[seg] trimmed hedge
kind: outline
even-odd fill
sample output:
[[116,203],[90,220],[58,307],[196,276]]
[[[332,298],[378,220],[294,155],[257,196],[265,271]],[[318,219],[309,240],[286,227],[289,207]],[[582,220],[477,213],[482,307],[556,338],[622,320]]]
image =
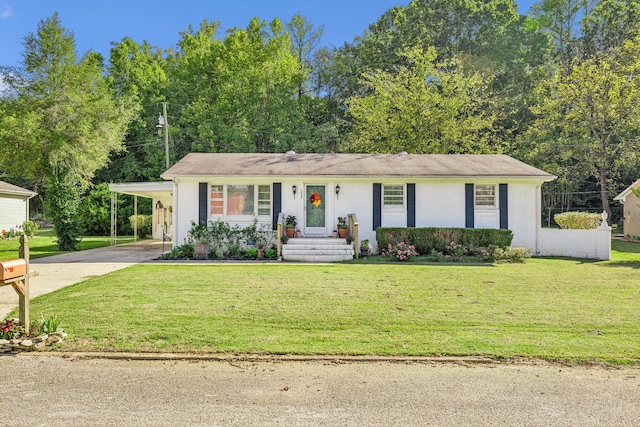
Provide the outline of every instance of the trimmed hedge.
[[445,228],[387,228],[379,227],[376,231],[376,239],[379,252],[390,244],[402,242],[415,246],[416,251],[420,254],[425,255],[429,254],[434,250],[445,253],[448,244],[452,242],[470,247],[485,248],[491,246],[496,246],[500,248],[506,248],[510,246],[513,238],[512,230],[494,229]]

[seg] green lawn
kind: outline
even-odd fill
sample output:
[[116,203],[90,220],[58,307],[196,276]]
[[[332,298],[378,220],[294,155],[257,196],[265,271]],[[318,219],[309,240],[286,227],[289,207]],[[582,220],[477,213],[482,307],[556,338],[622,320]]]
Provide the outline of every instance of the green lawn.
[[529,357],[575,362],[596,361],[623,364],[640,364],[640,244],[614,242],[614,259],[606,262],[546,258],[531,259],[525,264],[471,265],[428,265],[417,263],[306,265],[276,264],[140,265],[90,280],[32,300],[33,316],[57,314],[70,336],[60,349],[71,350],[187,352],[225,352],[291,354],[478,355],[496,358]]
[[[64,251],[59,251],[55,242],[55,236],[52,229],[42,229],[38,232],[38,236],[29,239],[30,255],[32,259],[65,253]],[[2,239],[0,242],[0,261],[17,258],[18,257],[19,239]],[[84,250],[108,246],[110,245],[110,237],[92,237],[83,237],[80,243],[80,250]],[[132,242],[134,237],[128,236],[117,238],[117,244]]]

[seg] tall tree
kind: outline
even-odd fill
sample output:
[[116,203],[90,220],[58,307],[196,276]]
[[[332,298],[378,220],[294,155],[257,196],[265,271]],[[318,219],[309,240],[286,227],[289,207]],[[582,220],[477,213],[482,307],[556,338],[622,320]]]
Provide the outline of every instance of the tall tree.
[[494,118],[481,89],[486,83],[479,74],[465,75],[457,69],[455,63],[449,62],[446,67],[435,63],[436,55],[435,48],[424,51],[416,48],[404,53],[409,66],[399,66],[395,72],[379,71],[364,77],[367,90],[365,95],[350,98],[347,102],[350,115],[354,122],[354,129],[347,146],[349,150],[359,152],[392,153],[403,151],[414,153],[483,153],[500,151],[500,147],[492,144],[491,133]]
[[[290,21],[286,23],[286,28],[290,36],[293,50],[298,59],[298,63],[301,68],[301,72],[303,76],[309,75],[312,70],[312,61],[315,50],[318,48],[324,29],[324,25],[314,28],[313,24],[306,18],[299,14],[295,14]],[[304,82],[301,80],[298,87],[298,97],[301,98],[305,92]]]
[[4,159],[11,157],[10,167],[13,173],[34,177],[42,177],[46,189],[45,209],[52,218],[61,251],[76,249],[80,233],[76,214],[81,191],[88,186],[96,170],[106,164],[111,153],[122,148],[122,140],[133,110],[114,100],[113,92],[103,74],[102,58],[97,54],[89,52],[78,60],[73,35],[61,26],[57,13],[39,23],[37,32],[28,34],[24,42],[24,61],[25,73],[18,80],[15,75],[4,76],[11,86],[15,96],[5,102],[8,107],[0,119],[0,137],[3,141],[0,150]]
[[556,73],[547,85],[540,90],[538,103],[533,110],[539,117],[529,136],[540,142],[538,149],[548,156],[555,152],[562,152],[568,155],[598,181],[602,209],[610,215],[609,199],[611,174],[619,160],[637,151],[637,145],[640,141],[640,38],[636,38],[613,50],[609,53],[600,53],[582,61],[576,59],[569,73]]
[[184,107],[176,123],[192,140],[190,147],[196,151],[229,152],[278,152],[290,149],[299,135],[299,129],[303,123],[301,111],[295,96],[304,76],[292,50],[289,35],[280,21],[275,20],[268,24],[257,19],[252,20],[246,29],[236,29],[227,34],[224,40],[214,38],[216,27],[204,22],[198,32],[191,31],[184,33],[177,52],[169,58],[172,93],[180,96],[178,103]]
[[137,109],[138,113],[128,126],[125,151],[112,154],[112,160],[108,168],[98,171],[97,180],[101,182],[118,181],[116,182],[158,180],[160,175],[165,169],[165,154],[162,138],[157,135],[156,128],[159,112],[163,111],[160,104],[166,99],[165,95],[169,82],[165,70],[166,66],[162,50],[153,47],[145,40],[141,45],[129,38],[124,38],[118,43],[112,43],[108,70],[109,82],[118,97],[128,99]]

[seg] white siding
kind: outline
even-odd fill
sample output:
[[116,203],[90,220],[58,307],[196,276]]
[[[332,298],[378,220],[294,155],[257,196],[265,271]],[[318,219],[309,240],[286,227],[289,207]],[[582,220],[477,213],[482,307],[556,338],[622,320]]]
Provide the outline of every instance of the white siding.
[[20,197],[7,195],[0,195],[0,231],[4,230],[17,229],[23,222],[27,220],[27,201],[24,197]]
[[465,227],[465,182],[447,181],[416,181],[416,227]]
[[534,254],[536,250],[537,231],[540,227],[540,213],[538,205],[539,195],[540,189],[538,185],[526,183],[509,183],[508,196],[508,209],[509,213],[508,217],[509,229],[513,231],[513,236],[512,247],[525,247],[531,249]]
[[[284,215],[295,215],[298,220],[298,228],[304,230],[305,207],[306,203],[305,184],[326,184],[326,193],[323,201],[326,211],[326,236],[330,235],[337,225],[337,217],[355,213],[359,223],[359,239],[368,239],[375,248],[375,232],[373,228],[373,183],[390,184],[416,183],[416,227],[465,227],[465,183],[474,183],[473,178],[439,179],[388,179],[375,177],[370,179],[338,178],[282,179],[270,177],[252,178],[217,177],[208,180],[209,183],[224,184],[250,183],[255,184],[271,184],[278,181],[282,184],[281,210]],[[513,246],[527,247],[535,253],[540,213],[538,206],[540,181],[536,180],[515,180],[497,179],[489,182],[483,179],[482,183],[500,184],[504,183],[508,184],[508,217],[509,227],[514,233]],[[174,220],[175,244],[182,244],[191,226],[191,221],[198,222],[198,183],[207,180],[194,178],[187,180],[183,179],[177,180],[174,192]],[[406,208],[402,213],[402,218],[397,217],[392,219],[402,226],[406,226]],[[493,210],[491,220],[493,225],[498,226],[498,210]],[[385,218],[383,213],[383,225],[390,224],[391,218]],[[336,198],[335,189],[336,184],[340,185],[340,194]],[[291,189],[294,184],[297,188],[295,200]]]
[[199,182],[190,180],[178,180],[174,186],[174,228],[173,245],[180,245],[184,243],[191,228],[191,221],[198,223],[199,193],[198,195]]

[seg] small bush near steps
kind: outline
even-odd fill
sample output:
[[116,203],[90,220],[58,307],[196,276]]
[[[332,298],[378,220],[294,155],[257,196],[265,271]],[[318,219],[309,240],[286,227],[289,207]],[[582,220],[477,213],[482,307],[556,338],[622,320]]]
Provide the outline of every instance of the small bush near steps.
[[29,335],[25,335],[24,327],[20,323],[18,319],[6,319],[0,322],[0,353],[15,353],[23,351],[41,351],[61,342],[68,336],[60,326],[60,320],[54,315],[47,318],[42,317],[38,320],[33,320],[30,325]]

